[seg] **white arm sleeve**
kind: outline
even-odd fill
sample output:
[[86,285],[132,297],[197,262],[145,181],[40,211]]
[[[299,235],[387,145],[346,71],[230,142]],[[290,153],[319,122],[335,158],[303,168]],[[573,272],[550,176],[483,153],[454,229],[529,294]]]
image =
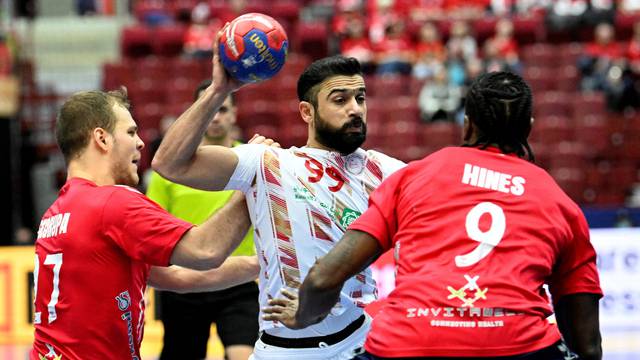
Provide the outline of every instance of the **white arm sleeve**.
[[262,155],[267,147],[265,145],[255,144],[247,144],[234,147],[232,149],[238,157],[238,163],[235,170],[224,189],[227,190],[239,190],[246,194],[252,186],[260,165]]

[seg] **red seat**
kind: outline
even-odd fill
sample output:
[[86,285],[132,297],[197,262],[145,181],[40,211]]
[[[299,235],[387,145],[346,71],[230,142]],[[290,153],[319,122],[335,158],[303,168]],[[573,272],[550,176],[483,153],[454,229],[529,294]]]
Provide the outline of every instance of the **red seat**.
[[153,35],[151,29],[145,26],[137,25],[126,27],[122,30],[121,39],[121,53],[126,57],[136,58],[150,55],[152,52]]
[[549,68],[539,67],[526,67],[523,78],[527,81],[535,95],[535,93],[544,91],[555,90],[557,78],[554,70]]
[[420,139],[419,144],[422,146],[427,146],[438,149],[448,146],[458,145],[462,142],[460,126],[454,123],[441,121],[428,124],[423,124],[420,128]]
[[310,23],[302,22],[297,24],[296,28],[294,31],[294,37],[291,41],[292,43],[292,49],[297,52],[301,52],[307,54],[315,59],[321,58],[327,56],[328,52],[328,43],[329,33],[327,24],[323,22],[316,22]]
[[587,146],[595,152],[601,153],[607,151],[610,144],[611,129],[606,118],[595,115],[591,115],[574,119],[575,135],[576,140]]
[[186,59],[178,57],[172,60],[172,75],[178,77],[185,77],[197,81],[201,81],[207,79],[211,77],[211,65],[210,61],[203,61],[190,59]]
[[393,147],[402,147],[406,148],[412,146],[418,145],[418,132],[420,124],[412,119],[403,119],[399,118],[395,120],[387,122],[384,127],[384,137],[385,145]]
[[558,167],[556,168],[551,168],[549,172],[550,174],[570,198],[577,202],[581,202],[586,188],[586,184],[583,167]]
[[556,86],[559,91],[568,92],[574,92],[578,90],[580,81],[580,76],[578,72],[577,68],[575,64],[571,65],[566,65],[560,68],[560,69],[557,73],[557,79]]
[[387,98],[389,97],[406,96],[412,95],[409,92],[410,89],[408,85],[410,82],[409,76],[372,76],[367,84],[367,92],[373,95]]
[[525,65],[535,67],[552,67],[557,66],[557,61],[558,55],[557,50],[555,46],[550,44],[539,43],[523,47],[521,51],[521,58]]
[[105,90],[112,90],[118,88],[119,86],[128,84],[133,82],[133,78],[131,74],[133,70],[128,68],[128,66],[123,63],[103,63],[102,80],[102,88]]
[[574,118],[584,117],[586,116],[593,115],[606,116],[606,100],[604,94],[595,92],[589,92],[587,93],[578,93],[574,95],[572,100],[573,108],[573,114]]
[[569,98],[565,93],[556,91],[549,91],[545,92],[540,92],[534,96],[534,104],[533,108],[534,112],[534,116],[539,117],[559,116],[568,117],[572,115],[572,107],[569,102]]
[[536,118],[532,128],[531,140],[547,144],[555,144],[564,141],[572,140],[574,135],[573,127],[569,118],[557,116],[552,116],[550,117],[542,117]]
[[153,51],[156,55],[168,57],[179,56],[183,52],[184,37],[186,30],[185,26],[173,25],[160,26],[155,30],[153,46]]

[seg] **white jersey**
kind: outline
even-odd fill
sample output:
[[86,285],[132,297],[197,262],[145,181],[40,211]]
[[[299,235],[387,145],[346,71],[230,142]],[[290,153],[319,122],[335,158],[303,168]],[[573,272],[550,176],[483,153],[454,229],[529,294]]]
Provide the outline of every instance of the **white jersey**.
[[[226,188],[240,190],[245,193],[251,218],[255,229],[254,240],[261,267],[259,280],[260,294],[259,300],[261,308],[266,306],[269,299],[279,297],[281,288],[298,289],[306,275],[317,259],[327,254],[341,238],[347,228],[368,206],[369,195],[388,176],[406,164],[378,152],[359,149],[345,157],[335,152],[306,147],[283,149],[257,145],[243,145],[233,148],[239,158],[238,165]],[[300,330],[291,330],[274,321],[264,321],[260,313],[260,329],[276,336],[294,338],[329,335],[341,330],[361,315],[365,306],[376,298],[376,288],[371,271],[367,269],[346,282],[342,290],[339,301],[328,316],[322,322]]]

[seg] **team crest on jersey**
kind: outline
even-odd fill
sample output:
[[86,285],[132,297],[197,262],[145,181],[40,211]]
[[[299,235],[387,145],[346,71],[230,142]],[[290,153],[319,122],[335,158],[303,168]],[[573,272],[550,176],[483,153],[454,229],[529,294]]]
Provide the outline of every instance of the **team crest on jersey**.
[[52,345],[48,344],[45,344],[48,349],[49,350],[47,354],[43,355],[42,354],[38,354],[39,356],[39,360],[62,360],[62,355],[58,355]]
[[115,297],[118,307],[121,311],[124,311],[128,309],[131,303],[130,295],[129,295],[128,291],[125,291],[120,293],[121,294]]
[[345,207],[340,217],[340,223],[342,227],[346,229],[349,226],[361,215],[361,212],[348,208]]
[[462,301],[462,307],[472,307],[478,300],[482,299],[486,300],[486,294],[489,288],[482,289],[478,286],[477,281],[479,278],[479,276],[472,277],[466,274],[464,276],[465,280],[466,278],[467,283],[459,289],[456,289],[451,286],[446,286],[450,293],[447,299],[452,299],[456,298]]

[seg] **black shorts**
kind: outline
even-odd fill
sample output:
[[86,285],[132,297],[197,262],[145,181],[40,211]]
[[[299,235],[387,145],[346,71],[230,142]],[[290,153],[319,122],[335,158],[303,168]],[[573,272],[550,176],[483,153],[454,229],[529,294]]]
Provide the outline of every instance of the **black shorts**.
[[472,359],[483,360],[579,360],[579,357],[569,351],[561,340],[553,345],[539,350],[524,354],[510,356],[492,357],[422,357],[400,358],[389,358],[379,357],[366,352],[355,357],[351,360],[417,360],[421,359],[426,360],[468,360]]
[[184,294],[162,291],[157,293],[159,316],[164,326],[164,345],[160,359],[200,359],[206,357],[206,350],[212,322],[216,324],[217,332],[224,347],[235,345],[244,345],[253,346],[258,337],[258,318],[259,314],[258,293],[258,286],[254,281],[231,288],[215,292]]

